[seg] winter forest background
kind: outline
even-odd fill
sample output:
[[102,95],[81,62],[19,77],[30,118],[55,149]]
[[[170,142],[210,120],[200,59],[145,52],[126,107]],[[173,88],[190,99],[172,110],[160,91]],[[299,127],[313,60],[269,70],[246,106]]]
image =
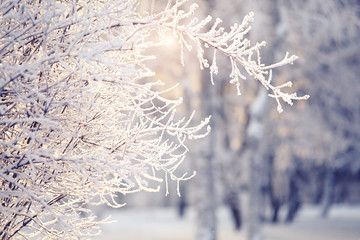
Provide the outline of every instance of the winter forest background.
[[[111,221],[106,215],[114,215],[120,222],[110,224],[114,228],[110,238],[104,225],[104,235],[111,239],[123,239],[124,232],[115,232],[116,225],[130,226],[140,239],[155,239],[140,232],[169,234],[165,239],[175,239],[186,231],[187,239],[207,240],[228,239],[221,231],[242,231],[234,239],[271,239],[275,240],[310,239],[303,230],[290,227],[309,222],[318,231],[332,231],[320,226],[332,213],[348,224],[331,223],[338,227],[359,229],[360,172],[360,2],[356,0],[308,0],[298,1],[276,0],[197,0],[198,8],[194,5],[195,1],[139,0],[79,1],[6,1],[0,1],[0,202],[0,239],[85,239],[99,233],[99,223]],[[270,223],[278,223],[276,231],[288,234],[285,238],[268,238]]]

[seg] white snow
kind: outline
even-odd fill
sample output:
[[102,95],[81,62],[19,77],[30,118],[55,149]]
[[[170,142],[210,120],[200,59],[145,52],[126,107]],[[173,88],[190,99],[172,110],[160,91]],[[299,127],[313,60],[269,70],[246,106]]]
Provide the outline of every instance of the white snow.
[[[182,219],[177,217],[176,209],[172,208],[155,208],[149,209],[146,208],[122,209],[110,213],[117,222],[110,225],[103,226],[103,234],[96,239],[103,240],[115,240],[119,239],[124,240],[195,240],[196,222],[196,215],[193,209],[187,209],[186,216]],[[319,216],[320,210],[316,207],[305,206],[293,224],[280,223],[275,225],[271,224],[265,224],[263,228],[263,240],[360,240],[360,206],[337,206],[332,209],[328,219],[321,219]],[[228,209],[221,207],[218,212],[218,221],[219,225],[218,234],[218,240],[244,240],[244,236],[242,232],[237,232],[233,230],[233,226]]]

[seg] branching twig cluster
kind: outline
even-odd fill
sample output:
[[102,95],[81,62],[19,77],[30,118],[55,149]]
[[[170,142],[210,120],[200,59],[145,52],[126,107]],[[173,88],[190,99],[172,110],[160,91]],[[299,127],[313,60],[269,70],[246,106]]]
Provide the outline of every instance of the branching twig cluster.
[[[107,204],[113,207],[124,206],[116,200],[117,194],[125,194],[138,191],[157,191],[159,182],[169,178],[178,182],[188,179],[188,175],[176,176],[175,171],[188,151],[185,144],[186,139],[204,137],[210,129],[203,129],[208,125],[209,118],[194,127],[191,121],[193,116],[179,120],[174,111],[182,100],[170,100],[165,98],[163,93],[156,90],[157,83],[147,83],[143,80],[153,75],[144,62],[150,58],[143,51],[156,45],[149,37],[152,31],[161,32],[171,27],[176,33],[181,46],[191,47],[185,39],[191,39],[196,45],[201,67],[209,67],[212,74],[217,74],[215,53],[220,52],[229,57],[233,67],[231,75],[232,82],[239,86],[239,78],[245,78],[237,66],[242,66],[248,74],[259,80],[264,86],[272,91],[272,97],[290,102],[298,97],[280,92],[283,86],[275,87],[271,85],[271,68],[292,62],[295,58],[287,57],[277,65],[265,66],[260,63],[259,48],[263,43],[251,47],[245,38],[252,15],[246,17],[243,24],[234,26],[228,34],[218,27],[218,20],[209,32],[201,33],[201,29],[209,22],[210,18],[198,23],[192,15],[195,7],[186,12],[178,9],[187,1],[179,1],[174,4],[169,4],[162,13],[143,16],[137,13],[135,0],[100,1],[87,3],[80,1],[21,1],[9,0],[1,2],[0,25],[0,187],[0,235],[3,240],[20,238],[33,239],[46,238],[55,239],[86,238],[98,232],[95,216],[85,208],[85,204]],[[209,65],[204,56],[203,46],[215,48],[213,64]],[[181,20],[191,19],[187,25],[181,25]],[[252,60],[253,53],[257,54],[257,61]]]

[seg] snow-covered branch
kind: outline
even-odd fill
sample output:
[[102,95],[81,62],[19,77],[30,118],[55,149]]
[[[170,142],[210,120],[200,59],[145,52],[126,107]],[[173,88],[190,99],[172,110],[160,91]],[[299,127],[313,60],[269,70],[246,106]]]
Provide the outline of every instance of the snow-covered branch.
[[[191,50],[191,44],[185,39],[189,39],[195,43],[201,69],[206,68],[210,68],[211,80],[213,83],[213,76],[219,72],[216,62],[216,55],[220,53],[228,57],[231,63],[230,83],[235,84],[239,95],[240,95],[240,81],[245,80],[247,75],[252,77],[259,81],[267,90],[271,91],[269,96],[276,99],[279,113],[283,111],[280,100],[282,100],[291,105],[293,100],[304,100],[310,97],[307,95],[298,97],[296,93],[289,94],[283,91],[283,88],[287,88],[292,86],[291,82],[278,86],[272,85],[272,69],[280,67],[289,64],[293,64],[297,58],[295,55],[289,56],[288,52],[280,62],[269,65],[261,63],[260,49],[265,46],[265,41],[251,45],[250,40],[246,38],[246,35],[251,29],[250,23],[254,20],[254,13],[250,12],[243,20],[242,24],[234,24],[227,33],[224,28],[219,26],[222,21],[218,18],[211,26],[212,17],[208,16],[204,20],[200,21],[193,15],[197,5],[193,4],[188,12],[180,11],[175,5],[170,11],[173,17],[165,19],[161,19],[161,25],[172,29],[178,37],[181,46],[186,46],[188,50]],[[211,65],[204,55],[204,48],[213,48],[214,52]],[[184,20],[188,20],[187,22],[182,24]]]
[[[117,195],[141,191],[158,191],[160,182],[169,178],[178,182],[188,179],[186,173],[178,177],[175,172],[187,153],[186,140],[204,137],[209,131],[207,119],[197,124],[192,123],[193,115],[188,118],[179,118],[175,108],[181,104],[181,100],[169,100],[156,87],[161,83],[146,81],[153,73],[144,63],[151,58],[144,51],[159,44],[150,37],[153,32],[160,34],[170,28],[178,35],[180,45],[191,49],[186,39],[191,39],[196,45],[201,68],[209,68],[212,74],[217,74],[215,52],[221,52],[230,58],[233,66],[231,81],[238,86],[240,78],[245,78],[237,66],[241,65],[249,75],[255,78],[273,92],[271,96],[291,103],[292,99],[302,99],[294,95],[283,93],[282,88],[289,85],[275,87],[271,85],[271,68],[292,62],[295,58],[287,56],[278,64],[267,66],[260,64],[259,43],[251,48],[249,41],[242,37],[250,30],[248,25],[253,15],[247,16],[241,25],[234,25],[228,34],[218,27],[219,19],[208,32],[199,32],[211,21],[210,17],[199,23],[192,15],[195,10],[195,5],[187,12],[178,9],[187,1],[179,1],[157,14],[142,15],[137,13],[135,0],[117,0],[89,2],[75,1],[23,1],[7,0],[0,3],[0,159],[1,163],[0,178],[0,235],[2,239],[26,238],[31,239],[46,238],[55,239],[62,238],[67,239],[86,238],[99,233],[95,217],[84,204],[105,204],[120,208],[124,203],[117,203]],[[204,57],[204,46],[215,48],[214,61],[211,66]],[[254,53],[258,55],[256,61],[251,58]],[[180,25],[184,20],[189,20],[186,25]]]

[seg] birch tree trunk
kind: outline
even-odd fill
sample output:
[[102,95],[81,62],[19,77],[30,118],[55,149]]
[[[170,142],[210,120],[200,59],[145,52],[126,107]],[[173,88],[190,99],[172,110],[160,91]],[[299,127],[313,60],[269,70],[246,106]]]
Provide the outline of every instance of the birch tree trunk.
[[261,154],[259,150],[263,132],[262,127],[262,119],[267,100],[267,94],[266,90],[262,88],[259,91],[254,102],[251,106],[249,114],[249,124],[246,133],[245,151],[243,155],[243,160],[246,165],[244,166],[246,170],[243,175],[245,186],[247,186],[246,191],[242,195],[242,201],[245,217],[244,226],[246,238],[248,240],[256,240],[261,239],[261,232],[259,219],[260,199],[261,194],[260,192],[261,178],[259,172],[261,161]]
[[[196,240],[217,240],[217,228],[216,209],[215,194],[214,165],[216,134],[215,130],[216,126],[214,113],[216,89],[211,83],[209,70],[208,72],[207,69],[202,71],[201,78],[201,91],[200,95],[201,109],[203,109],[203,116],[213,116],[209,123],[212,130],[209,134],[203,141],[204,143],[200,152],[200,157],[197,161],[197,174],[198,182],[196,207],[197,213],[197,233]],[[207,6],[207,14],[211,14],[216,0],[210,0],[206,2]],[[206,52],[205,54],[209,56],[210,54]]]
[[[245,165],[244,170],[243,178],[246,188],[241,195],[245,218],[244,223],[244,229],[247,240],[258,240],[262,238],[261,230],[260,217],[261,209],[263,205],[261,197],[261,186],[262,180],[261,168],[263,163],[261,153],[261,145],[263,134],[263,119],[266,113],[267,92],[264,88],[259,89],[254,102],[251,104],[248,115],[248,125],[246,131],[241,158]],[[254,43],[260,39],[267,39],[267,43],[262,55],[263,62],[268,63],[274,61],[275,50],[281,37],[277,29],[280,18],[277,0],[259,0],[257,1],[251,1],[247,2],[247,9],[252,9],[255,13],[255,20],[252,32],[251,38]]]
[[215,183],[214,176],[214,164],[216,132],[215,130],[216,126],[216,122],[214,114],[214,104],[216,92],[215,86],[212,86],[209,73],[207,71],[203,71],[201,82],[201,106],[204,111],[204,115],[209,116],[209,115],[213,116],[210,125],[212,130],[206,138],[200,152],[200,157],[197,161],[197,177],[198,182],[196,207],[198,216],[197,219],[197,240],[216,240],[217,231],[216,216],[215,188],[214,183]]

